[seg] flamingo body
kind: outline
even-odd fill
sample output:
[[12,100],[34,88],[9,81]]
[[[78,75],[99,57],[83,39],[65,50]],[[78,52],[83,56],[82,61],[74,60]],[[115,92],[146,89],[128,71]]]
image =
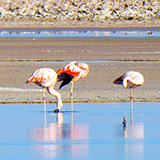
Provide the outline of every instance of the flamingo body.
[[57,100],[57,110],[55,111],[59,111],[62,107],[63,105],[62,101],[61,96],[58,92],[54,90],[55,83],[57,82],[57,77],[58,77],[56,72],[52,69],[48,68],[40,68],[33,72],[33,73],[30,78],[26,81],[26,84],[29,83],[33,82],[39,86],[47,88],[48,93],[51,95],[55,96]]
[[125,73],[121,76],[112,82],[115,84],[119,84],[125,87],[126,88],[135,88],[139,86],[143,85],[144,81],[144,78],[142,74],[138,72],[134,71],[129,71]]
[[63,86],[68,84],[69,83],[73,83],[77,81],[81,78],[85,78],[88,75],[89,71],[89,66],[85,63],[79,63],[74,61],[70,63],[63,68],[62,68],[57,71],[58,77],[58,81],[63,81],[60,86],[59,88],[60,90]]
[[55,85],[57,79],[57,75],[55,71],[53,69],[47,68],[39,68],[41,69],[37,69],[27,81],[26,83],[30,83],[33,82],[37,84],[39,86],[44,87],[48,87],[52,85]]

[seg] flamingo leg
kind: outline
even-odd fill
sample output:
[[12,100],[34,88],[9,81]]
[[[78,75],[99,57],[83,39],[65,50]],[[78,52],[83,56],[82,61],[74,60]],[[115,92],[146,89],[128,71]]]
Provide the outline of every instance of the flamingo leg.
[[45,91],[46,93],[45,88],[43,88],[43,98],[44,110],[45,114],[46,112],[46,96]]
[[131,119],[131,123],[133,123],[133,89],[131,87],[130,92],[130,113]]
[[46,93],[45,88],[43,88],[43,98],[44,110],[44,124],[46,124],[46,97],[45,93],[45,91]]
[[71,111],[73,111],[73,92],[74,82],[72,82],[71,85],[71,94],[70,92],[71,96]]

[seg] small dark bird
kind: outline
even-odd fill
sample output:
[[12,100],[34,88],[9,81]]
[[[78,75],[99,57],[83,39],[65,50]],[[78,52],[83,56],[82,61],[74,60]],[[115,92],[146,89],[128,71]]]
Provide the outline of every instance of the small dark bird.
[[126,117],[123,117],[123,123],[122,121],[123,127],[125,127],[127,126],[127,122]]

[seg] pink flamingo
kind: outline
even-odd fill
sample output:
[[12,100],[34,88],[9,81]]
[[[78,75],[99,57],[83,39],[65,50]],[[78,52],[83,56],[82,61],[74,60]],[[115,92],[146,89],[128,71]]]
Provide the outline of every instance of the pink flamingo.
[[63,68],[62,68],[57,71],[58,77],[58,81],[62,81],[62,83],[60,85],[59,89],[60,89],[64,86],[70,83],[71,83],[71,111],[73,111],[73,91],[74,83],[80,79],[81,78],[85,78],[89,73],[89,68],[88,64],[84,63],[80,63],[73,61],[67,65]]
[[26,84],[29,83],[33,82],[38,85],[38,86],[43,87],[43,93],[44,109],[46,113],[46,101],[45,92],[44,88],[47,88],[48,93],[51,95],[55,96],[57,100],[57,109],[54,110],[54,112],[58,112],[62,107],[63,105],[60,93],[55,90],[54,88],[55,84],[57,81],[57,77],[58,77],[56,72],[52,69],[48,68],[39,68],[41,69],[37,69],[26,82]]
[[113,81],[114,84],[122,85],[123,87],[128,88],[130,89],[130,93],[131,109],[131,122],[133,118],[133,88],[135,88],[139,86],[143,85],[144,81],[144,78],[142,74],[138,72],[134,71],[128,71],[121,76]]

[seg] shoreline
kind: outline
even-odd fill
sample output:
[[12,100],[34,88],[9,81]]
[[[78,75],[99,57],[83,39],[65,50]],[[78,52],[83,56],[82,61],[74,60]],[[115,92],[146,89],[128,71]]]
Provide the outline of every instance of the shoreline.
[[[130,104],[130,101],[73,101],[74,104],[79,103],[124,103],[129,102]],[[43,98],[42,101],[36,102],[26,102],[28,101],[24,102],[23,101],[21,102],[0,102],[0,104],[43,104]],[[160,101],[160,100],[144,100],[146,101],[140,100],[135,100],[137,101],[133,101],[133,103],[137,103],[146,102],[147,103],[148,102],[159,103]],[[48,101],[50,102],[46,102],[46,104],[55,104],[58,102],[54,101]],[[63,101],[63,104],[71,103],[71,101]]]
[[47,21],[41,22],[33,21],[29,22],[31,21],[26,22],[28,21],[22,22],[24,21],[14,22],[7,22],[2,20],[1,22],[0,20],[0,29],[36,29],[34,28],[41,29],[67,29],[72,28],[70,29],[75,29],[80,28],[78,29],[85,28],[93,28],[98,29],[96,28],[103,29],[118,29],[125,28],[123,29],[134,28],[144,28],[148,29],[153,28],[160,28],[160,23],[156,23],[156,25],[154,21],[149,22],[151,23],[149,24],[148,22],[146,25],[145,21],[138,22],[128,22],[122,21],[109,24],[108,23],[102,24],[96,24],[96,22],[87,22],[84,24],[79,22],[74,24],[71,23],[73,22],[65,22],[63,25],[63,22],[53,23],[48,23]]

